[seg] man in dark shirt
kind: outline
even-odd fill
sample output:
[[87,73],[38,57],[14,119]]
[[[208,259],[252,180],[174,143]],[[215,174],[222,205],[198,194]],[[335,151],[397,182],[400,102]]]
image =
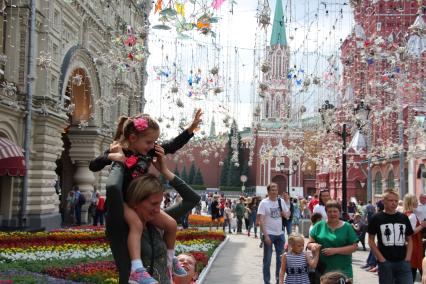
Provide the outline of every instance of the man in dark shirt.
[[[375,256],[378,262],[379,280],[379,284],[398,283],[411,284],[413,281],[410,262],[413,247],[411,235],[414,233],[410,222],[407,216],[401,213],[396,211],[398,205],[399,195],[396,191],[389,190],[384,193],[383,198],[384,211],[374,215],[368,225],[369,245]],[[374,240],[377,234],[377,244]]]

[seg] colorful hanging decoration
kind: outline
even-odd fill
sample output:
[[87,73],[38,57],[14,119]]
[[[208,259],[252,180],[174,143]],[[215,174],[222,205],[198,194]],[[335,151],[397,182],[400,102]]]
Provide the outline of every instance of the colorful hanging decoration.
[[[215,36],[215,34],[212,30],[212,24],[219,22],[219,18],[214,16],[214,11],[220,8],[224,1],[225,0],[213,0],[211,7],[207,7],[204,2],[198,0],[184,1],[170,1],[166,8],[163,8],[163,4],[162,0],[158,0],[155,5],[154,14],[159,14],[158,20],[162,24],[156,24],[152,26],[153,29],[168,30],[173,26],[177,29],[176,30],[181,38],[188,38],[189,36],[183,33],[189,31],[196,30],[205,35],[210,35]],[[191,9],[186,9],[186,5],[190,5]],[[188,10],[193,12],[190,14],[185,12]]]
[[159,11],[161,11],[162,7],[162,2],[164,1],[160,0],[157,0],[156,4],[155,5],[154,14],[155,14]]
[[225,0],[213,0],[212,5],[212,6],[215,10],[219,10],[222,5],[223,4]]

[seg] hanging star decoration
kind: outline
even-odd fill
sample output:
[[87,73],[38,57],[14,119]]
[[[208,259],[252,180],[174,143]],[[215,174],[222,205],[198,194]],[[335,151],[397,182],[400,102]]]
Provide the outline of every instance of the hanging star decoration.
[[77,74],[76,75],[72,77],[72,84],[76,86],[81,86],[83,77],[81,76],[83,75]]
[[52,62],[52,58],[50,54],[43,51],[41,51],[39,56],[37,59],[37,66],[41,67],[40,68],[45,70],[45,69],[49,68]]

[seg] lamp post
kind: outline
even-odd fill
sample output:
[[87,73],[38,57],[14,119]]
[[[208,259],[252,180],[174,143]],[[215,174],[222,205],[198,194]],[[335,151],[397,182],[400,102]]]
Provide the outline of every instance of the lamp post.
[[[290,176],[296,173],[298,169],[298,163],[297,161],[293,161],[292,167],[287,169],[285,167],[285,163],[283,160],[279,165],[280,172],[283,173],[284,173],[285,170],[287,170],[287,192],[290,196]],[[289,171],[292,170],[292,172]]]
[[[346,139],[347,135],[346,128],[346,123],[343,123],[342,128],[342,132],[333,131],[342,138],[343,145],[342,143],[342,186],[341,184],[342,190],[342,212],[345,213],[347,212],[347,172],[346,149]],[[323,124],[325,127],[328,134],[331,129],[331,127],[333,120],[335,108],[334,105],[330,104],[327,99],[319,110]]]
[[360,133],[367,124],[367,133],[366,150],[368,156],[367,163],[367,202],[372,200],[372,179],[371,162],[371,158],[369,154],[371,143],[371,122],[369,118],[371,112],[371,108],[362,101],[359,104],[355,106],[354,110],[354,114],[356,119],[357,128]]

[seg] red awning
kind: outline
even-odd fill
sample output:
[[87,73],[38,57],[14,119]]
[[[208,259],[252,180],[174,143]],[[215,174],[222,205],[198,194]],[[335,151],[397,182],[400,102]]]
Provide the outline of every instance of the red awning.
[[23,153],[23,149],[15,144],[11,141],[5,138],[0,138],[0,176],[8,175],[13,176],[24,176],[26,171],[25,162]]

